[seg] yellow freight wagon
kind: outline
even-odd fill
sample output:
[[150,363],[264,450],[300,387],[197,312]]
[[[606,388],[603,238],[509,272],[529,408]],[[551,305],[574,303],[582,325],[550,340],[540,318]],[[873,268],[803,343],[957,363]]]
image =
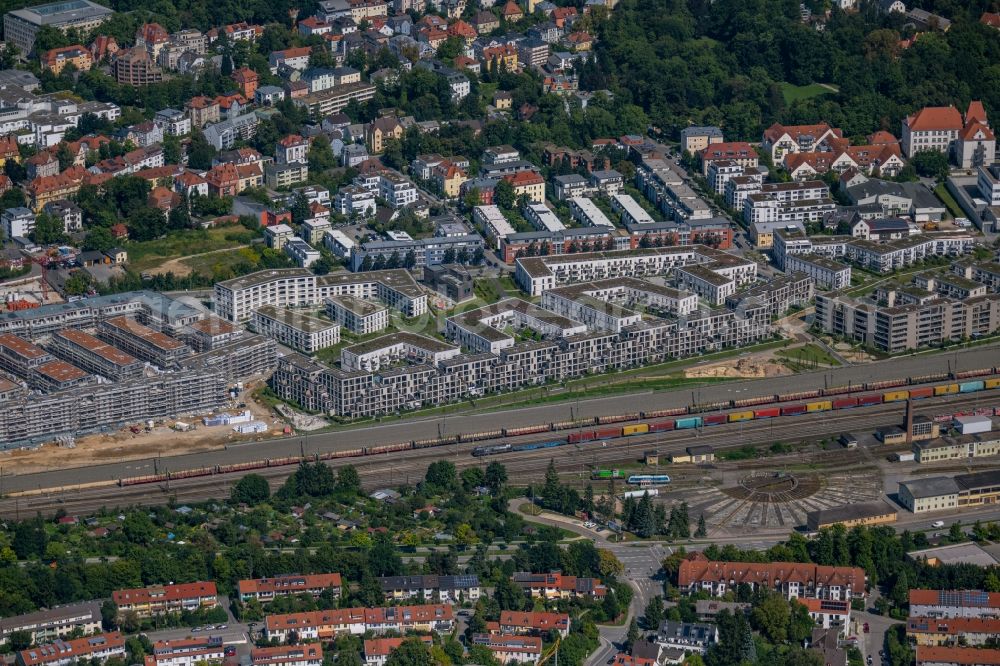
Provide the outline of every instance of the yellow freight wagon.
[[807,412],[826,411],[832,409],[832,401],[828,400],[823,401],[818,401],[807,403]]
[[1000,378],[994,378],[990,379],[986,379],[984,382],[984,389],[991,389],[1000,388]]
[[622,432],[623,436],[628,436],[632,435],[648,433],[649,429],[649,424],[636,424],[638,425],[624,426]]
[[883,401],[885,402],[906,401],[909,397],[909,391],[904,390],[900,391],[890,391],[884,393]]
[[957,394],[959,391],[959,387],[957,383],[952,384],[940,385],[934,387],[934,395],[936,396],[953,394]]
[[735,422],[750,420],[754,419],[754,412],[751,410],[747,411],[742,411],[738,412],[730,413],[728,419],[730,423]]

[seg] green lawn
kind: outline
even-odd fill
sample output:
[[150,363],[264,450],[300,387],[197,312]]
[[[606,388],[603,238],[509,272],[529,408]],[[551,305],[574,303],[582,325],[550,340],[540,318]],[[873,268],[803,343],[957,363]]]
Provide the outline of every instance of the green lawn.
[[248,231],[241,226],[228,226],[205,230],[187,230],[171,232],[162,238],[150,241],[128,242],[125,247],[129,254],[129,261],[131,268],[137,271],[149,270],[169,260],[191,255],[243,245],[247,243]]
[[935,195],[943,201],[953,217],[965,217],[966,215],[952,195],[947,189],[946,185],[943,183],[939,183],[934,190]]
[[797,101],[834,93],[835,91],[829,87],[816,83],[811,84],[804,86],[798,86],[785,82],[779,84],[786,104],[790,105]]
[[832,355],[820,346],[813,344],[808,344],[804,346],[791,349],[777,350],[775,355],[790,362],[795,365],[803,368],[810,368],[818,366],[838,366],[841,364]]
[[224,270],[247,260],[238,248],[232,250],[215,252],[211,254],[190,257],[180,262],[190,268],[192,272],[207,276],[212,276],[216,274],[216,269]]

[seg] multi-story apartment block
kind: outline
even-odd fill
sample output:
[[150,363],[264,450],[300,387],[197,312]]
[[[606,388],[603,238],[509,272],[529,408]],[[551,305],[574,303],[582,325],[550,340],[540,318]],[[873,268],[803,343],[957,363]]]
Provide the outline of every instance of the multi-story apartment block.
[[340,340],[340,325],[334,322],[325,320],[290,309],[264,305],[254,310],[249,326],[253,330],[282,344],[312,355],[321,349],[338,344]]
[[125,657],[125,637],[117,632],[113,632],[69,640],[58,639],[53,642],[22,650],[16,656],[16,666],[66,666],[77,663],[81,658],[96,663],[102,663],[108,659]]
[[911,589],[909,593],[910,613],[911,617],[942,619],[965,618],[1000,619],[1000,594],[976,590],[951,590]]
[[655,222],[652,217],[631,195],[625,194],[618,194],[611,197],[611,206],[612,210],[620,214],[622,223],[626,225],[641,225]]
[[798,272],[803,273],[811,277],[819,288],[827,290],[838,290],[846,288],[851,285],[851,266],[825,257],[812,254],[788,256],[785,262],[785,270],[792,272]]
[[82,34],[86,34],[110,18],[114,12],[109,8],[87,0],[69,0],[22,8],[4,14],[4,39],[16,46],[22,54],[29,55],[33,52],[35,38],[39,30],[45,27],[55,28],[65,34],[72,29]]
[[327,297],[325,303],[326,311],[329,318],[357,335],[366,335],[383,330],[389,326],[389,309],[383,304],[360,299],[347,295]]
[[747,585],[752,589],[761,589],[779,593],[786,598],[810,598],[848,601],[866,596],[866,579],[864,570],[857,567],[825,566],[787,562],[756,563],[752,562],[725,562],[711,561],[699,554],[691,555],[681,563],[678,575],[678,588],[691,593],[701,590],[713,596],[720,596],[740,585]]
[[499,622],[501,633],[513,635],[534,635],[538,636],[545,635],[552,631],[557,632],[564,637],[568,635],[571,621],[569,615],[564,613],[537,611],[502,611]]
[[627,251],[596,252],[556,256],[519,258],[516,263],[515,279],[524,291],[533,296],[538,296],[547,290],[569,282],[601,280],[613,277],[638,277],[667,274],[673,269],[681,266],[701,264],[720,274],[735,280],[738,286],[755,281],[757,274],[756,263],[701,245],[689,245],[680,247],[639,249]]
[[195,666],[199,664],[221,663],[225,656],[225,649],[222,636],[203,636],[199,637],[157,641],[153,643],[153,653],[145,656],[144,666]]
[[444,576],[432,575],[417,575],[413,576],[397,576],[383,577],[379,579],[386,601],[399,601],[417,597],[442,603],[458,603],[466,601],[475,602],[482,595],[478,576],[474,575]]
[[542,655],[542,639],[534,636],[502,635],[491,634],[474,634],[472,640],[473,645],[479,645],[488,648],[496,659],[502,664],[513,663],[535,663]]
[[842,139],[841,129],[833,128],[828,123],[821,123],[813,125],[785,126],[776,123],[763,132],[762,148],[769,153],[773,164],[778,164],[782,162],[784,157],[789,154],[819,151],[824,144],[832,139]]
[[339,273],[317,276],[304,269],[276,269],[259,272],[215,284],[216,313],[220,316],[234,322],[245,321],[251,317],[253,310],[267,304],[280,307],[299,307],[320,305],[330,296],[350,295],[358,298],[379,300],[411,317],[427,312],[427,296],[407,270],[370,271],[363,273]]
[[693,292],[712,305],[720,305],[736,292],[736,282],[732,279],[703,266],[696,265],[678,267],[674,272],[681,287]]
[[214,582],[197,582],[193,583],[152,586],[144,588],[118,590],[112,593],[112,599],[117,606],[119,615],[134,613],[140,618],[144,618],[185,611],[191,611],[219,606],[218,593]]
[[179,340],[148,327],[129,317],[121,316],[102,321],[98,328],[98,336],[132,355],[156,364],[162,368],[168,368],[176,365],[184,358],[192,354],[192,349]]
[[607,594],[607,588],[598,579],[569,576],[558,573],[539,574],[522,572],[513,574],[513,582],[531,596],[548,600],[582,597],[602,598]]
[[279,597],[294,595],[307,594],[314,597],[318,597],[326,591],[331,590],[334,596],[340,597],[342,590],[342,579],[339,573],[327,574],[286,574],[268,578],[239,580],[237,590],[241,601],[255,600],[263,604],[267,604]]
[[250,658],[250,666],[321,666],[323,662],[322,646],[316,642],[303,645],[274,646],[251,649]]
[[[384,666],[391,653],[400,646],[405,639],[401,637],[387,638],[368,639],[363,642],[363,649],[365,666]],[[414,637],[428,647],[433,646],[433,637],[428,635],[423,636]]]
[[415,606],[400,606],[376,608],[350,608],[266,616],[263,634],[270,640],[286,641],[290,633],[294,633],[302,640],[328,640],[343,634],[359,635],[369,631],[377,634],[392,631],[403,633],[414,631],[425,631],[448,632],[453,628],[453,608],[446,604],[430,604]]
[[145,365],[142,361],[118,349],[87,333],[76,329],[64,329],[53,334],[49,346],[53,352],[90,372],[117,381],[141,377],[144,371]]
[[54,607],[21,615],[0,619],[0,641],[5,642],[15,632],[29,632],[33,644],[43,644],[57,638],[64,638],[73,632],[80,632],[84,635],[89,635],[100,630],[102,619],[99,601],[92,601]]

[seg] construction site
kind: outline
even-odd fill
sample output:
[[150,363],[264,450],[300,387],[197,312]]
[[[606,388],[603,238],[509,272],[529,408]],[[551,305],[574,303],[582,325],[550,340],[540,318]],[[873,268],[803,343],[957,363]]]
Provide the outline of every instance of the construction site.
[[42,302],[48,297],[43,287],[37,301],[26,298],[27,290],[6,302],[12,304],[0,318],[0,448],[28,447],[52,440],[68,443],[83,435],[113,431],[129,424],[204,414],[232,405],[236,394],[233,387],[252,378],[265,376],[274,366],[277,354],[274,341],[252,335],[192,304],[151,292],[134,292],[70,302]]

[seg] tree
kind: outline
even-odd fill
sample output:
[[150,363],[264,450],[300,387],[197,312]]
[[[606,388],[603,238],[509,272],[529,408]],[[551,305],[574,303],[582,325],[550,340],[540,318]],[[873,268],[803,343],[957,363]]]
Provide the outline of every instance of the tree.
[[916,171],[921,176],[942,180],[947,177],[949,166],[947,153],[934,150],[923,150],[916,153],[910,160]]
[[516,202],[516,195],[510,182],[504,179],[502,179],[495,185],[493,199],[496,205],[505,210],[512,210]]
[[752,614],[753,626],[772,643],[782,643],[786,640],[790,617],[789,603],[778,594],[769,594],[761,601],[755,605]]
[[311,172],[318,174],[323,172],[336,166],[336,158],[331,147],[330,140],[326,135],[321,134],[313,140],[309,150],[307,158],[309,166]]
[[658,628],[661,623],[665,618],[663,600],[663,598],[658,595],[649,600],[644,611],[644,615],[645,627],[650,630],[654,630]]
[[360,477],[356,469],[353,465],[347,465],[339,469],[337,476],[336,491],[343,493],[357,494],[361,489],[361,484]]
[[500,494],[508,478],[506,469],[504,465],[496,461],[491,461],[486,469],[484,481],[487,487],[490,488],[491,494],[495,496]]
[[203,133],[199,130],[193,130],[188,148],[188,166],[194,169],[201,169],[206,170],[212,168],[212,161],[215,156],[216,152],[215,148],[207,142]]
[[511,610],[518,611],[524,609],[525,599],[525,593],[507,576],[501,576],[496,584],[493,598],[499,606],[500,610]]
[[434,666],[434,662],[431,658],[431,653],[418,638],[408,638],[399,645],[399,647],[389,653],[389,659],[386,660],[385,666]]
[[10,633],[7,640],[8,647],[15,653],[26,649],[32,645],[33,641],[33,636],[32,631],[20,630]]
[[464,470],[463,471],[460,476],[463,488],[468,491],[485,484],[485,471],[478,467],[471,467]]
[[180,164],[182,160],[182,152],[180,140],[178,137],[171,134],[165,134],[162,144],[164,155],[164,162],[167,164]]
[[627,649],[630,650],[638,641],[640,637],[640,632],[635,618],[632,618],[629,624],[626,640]]
[[135,240],[142,241],[154,240],[164,235],[167,227],[163,211],[155,208],[144,208],[133,213],[128,222],[129,232],[131,238]]
[[61,242],[65,237],[63,223],[60,219],[46,212],[42,212],[36,216],[33,234],[34,241],[41,245],[46,245]]
[[104,227],[95,227],[88,231],[83,243],[83,249],[88,250],[101,251],[105,251],[115,246],[115,239],[110,230]]
[[705,519],[704,514],[700,514],[698,521],[697,528],[694,535],[697,538],[703,538],[707,536],[707,528]]
[[425,476],[425,482],[434,488],[440,490],[446,490],[452,488],[456,482],[457,476],[456,469],[454,463],[444,460],[440,460],[432,463],[428,466]]
[[258,474],[248,474],[241,478],[231,489],[231,498],[234,503],[254,506],[267,500],[270,496],[270,488],[266,479]]

